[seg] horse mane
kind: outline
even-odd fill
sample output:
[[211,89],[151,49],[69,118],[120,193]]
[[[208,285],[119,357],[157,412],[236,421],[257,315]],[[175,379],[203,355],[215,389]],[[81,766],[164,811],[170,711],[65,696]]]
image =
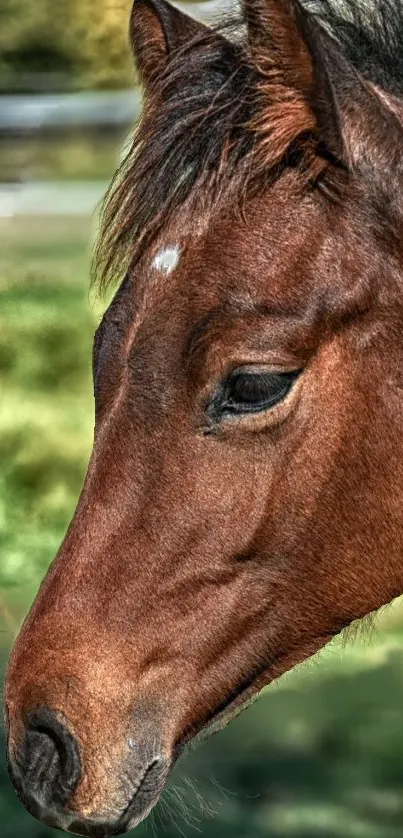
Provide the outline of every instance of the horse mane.
[[364,78],[390,93],[400,97],[403,93],[403,0],[306,0],[305,7],[320,18],[340,44],[345,55]]
[[[285,166],[292,166],[311,183],[318,183],[330,160],[317,154],[318,143],[312,118],[302,97],[287,84],[280,65],[262,76],[259,58],[251,54],[244,19],[225,21],[176,51],[157,83],[152,101],[146,103],[132,142],[107,194],[101,215],[101,228],[94,261],[94,278],[102,290],[122,279],[138,260],[151,240],[194,193],[206,209],[231,195],[236,200],[254,190],[262,190],[280,175]],[[365,79],[396,95],[403,94],[403,0],[305,0],[304,5],[338,42],[344,54]]]

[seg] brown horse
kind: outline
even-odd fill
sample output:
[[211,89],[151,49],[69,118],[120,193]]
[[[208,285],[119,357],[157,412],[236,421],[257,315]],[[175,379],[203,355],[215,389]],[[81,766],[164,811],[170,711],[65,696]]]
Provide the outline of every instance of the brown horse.
[[344,21],[328,0],[309,3],[309,12],[296,0],[245,0],[240,27],[208,30],[160,0],[136,0],[130,32],[145,93],[145,108],[135,141],[107,203],[99,260],[102,284],[119,276],[123,280],[95,335],[94,354],[96,421],[93,453],[74,519],[15,644],[5,683],[5,707],[10,771],[18,793],[30,811],[46,823],[89,836],[114,835],[138,824],[156,803],[173,763],[191,737],[225,723],[269,682],[317,650],[344,627],[403,592],[403,158],[403,10],[400,2],[379,0],[379,8],[341,2]]

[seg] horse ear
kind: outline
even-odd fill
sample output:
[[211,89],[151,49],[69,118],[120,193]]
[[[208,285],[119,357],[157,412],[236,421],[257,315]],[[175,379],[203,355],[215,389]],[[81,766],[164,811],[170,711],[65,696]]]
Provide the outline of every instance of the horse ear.
[[264,131],[266,121],[268,134],[273,132],[273,103],[278,122],[278,134],[281,129],[290,144],[292,130],[296,136],[315,135],[321,147],[349,169],[361,170],[379,166],[379,145],[386,132],[401,130],[394,115],[360,75],[344,55],[340,46],[314,14],[303,8],[299,0],[244,0],[244,15],[246,20],[251,57],[262,78],[260,88],[264,98],[266,88],[267,116],[265,121],[263,97],[259,128]]
[[170,54],[189,41],[210,31],[207,27],[171,5],[164,0],[134,0],[130,24],[130,33],[136,65],[142,82],[146,89],[151,87],[153,82],[164,69],[169,59]]

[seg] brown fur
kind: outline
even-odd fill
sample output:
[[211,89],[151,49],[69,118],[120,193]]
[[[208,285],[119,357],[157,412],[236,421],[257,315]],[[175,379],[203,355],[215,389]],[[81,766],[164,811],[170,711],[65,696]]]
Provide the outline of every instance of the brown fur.
[[[148,104],[136,143],[105,213],[109,226],[102,239],[103,268],[128,272],[98,330],[93,348],[96,415],[94,448],[76,514],[12,651],[5,688],[10,770],[26,806],[48,822],[91,835],[114,834],[138,823],[156,802],[170,768],[188,739],[225,722],[265,685],[317,650],[346,626],[403,592],[402,326],[403,322],[400,166],[394,139],[401,130],[398,105],[389,103],[388,92],[371,87],[299,5],[279,0],[249,0],[245,11],[248,43],[225,42],[222,34],[201,32],[184,47],[179,17],[161,0],[141,0],[139,23],[132,29]],[[73,789],[49,800],[55,779],[49,770],[46,803],[35,800],[27,739],[44,707],[58,722],[51,737],[43,715],[42,744],[68,730],[80,750],[80,775]],[[209,408],[231,370],[250,364],[271,371],[302,371],[287,395],[270,409],[217,419]],[[170,275],[156,271],[152,260],[161,248],[179,245],[181,259]],[[384,137],[385,119],[394,129]],[[149,33],[153,60],[146,54]],[[389,165],[384,151],[390,141]]]

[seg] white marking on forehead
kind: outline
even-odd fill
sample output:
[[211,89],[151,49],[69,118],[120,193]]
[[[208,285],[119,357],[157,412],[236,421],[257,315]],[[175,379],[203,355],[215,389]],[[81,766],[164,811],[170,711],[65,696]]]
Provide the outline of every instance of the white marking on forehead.
[[168,275],[176,268],[179,262],[181,254],[181,248],[177,245],[173,245],[162,248],[155,256],[152,261],[152,267]]

